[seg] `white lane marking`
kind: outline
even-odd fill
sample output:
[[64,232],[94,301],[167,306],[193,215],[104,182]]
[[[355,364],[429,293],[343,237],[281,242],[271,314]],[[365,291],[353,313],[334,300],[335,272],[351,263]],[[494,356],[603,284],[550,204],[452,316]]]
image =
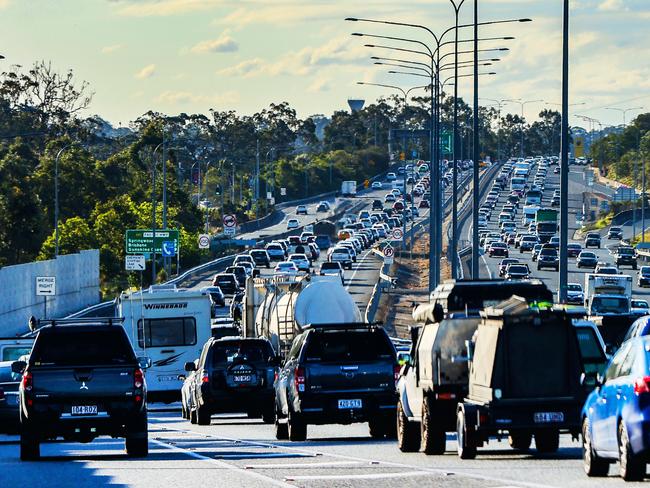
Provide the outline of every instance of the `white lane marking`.
[[244,476],[249,476],[269,484],[285,488],[296,488],[289,484],[261,474],[246,470],[222,461],[191,451],[174,446],[151,438],[149,442],[150,442],[174,451],[202,461],[206,461],[233,472],[240,473]]
[[393,473],[384,473],[364,474],[352,475],[348,474],[336,475],[319,475],[289,476],[285,476],[284,481],[300,481],[323,480],[328,480],[332,481],[337,480],[344,480],[351,479],[349,480],[378,479],[388,479],[403,478],[427,476],[431,476],[433,473],[426,471],[409,471],[411,472]]
[[357,262],[353,273],[351,277],[347,280],[348,284],[345,289],[348,291],[357,273],[360,269],[360,265],[366,260],[368,256],[372,253],[372,249],[370,249],[365,252],[361,260]]
[[481,255],[481,259],[483,260],[486,270],[488,271],[489,279],[493,279],[493,275],[487,262],[484,255]]
[[330,462],[297,464],[296,463],[290,464],[287,463],[283,464],[270,464],[246,465],[244,469],[294,469],[317,468],[334,467],[357,466],[361,465],[363,463],[356,461],[342,461],[340,462]]

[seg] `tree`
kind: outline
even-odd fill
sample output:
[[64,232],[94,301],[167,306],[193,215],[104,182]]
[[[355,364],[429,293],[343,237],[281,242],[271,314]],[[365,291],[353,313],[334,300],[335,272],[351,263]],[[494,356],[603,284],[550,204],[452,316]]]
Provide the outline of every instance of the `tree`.
[[[73,217],[62,222],[59,226],[59,254],[63,255],[68,254],[77,253],[82,250],[92,249],[96,247],[96,242],[94,234],[86,220],[80,217]],[[55,252],[55,233],[53,232],[45,241],[42,246],[38,259],[42,260],[53,259]]]

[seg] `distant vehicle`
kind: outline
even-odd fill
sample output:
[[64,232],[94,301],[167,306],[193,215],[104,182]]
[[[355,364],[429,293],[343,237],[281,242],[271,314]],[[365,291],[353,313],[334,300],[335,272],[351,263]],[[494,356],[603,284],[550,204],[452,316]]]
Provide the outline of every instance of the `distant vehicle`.
[[319,274],[322,276],[340,276],[342,284],[344,284],[344,273],[343,268],[339,262],[326,261],[322,263],[320,269]]
[[330,248],[332,244],[332,242],[329,235],[318,234],[315,239],[315,243],[321,251],[322,250],[326,250]]
[[638,277],[637,286],[642,288],[650,286],[650,266],[642,266],[639,271]]
[[576,243],[569,243],[567,246],[567,256],[570,257],[578,257],[582,250],[582,246],[580,244]]
[[617,251],[615,256],[616,256],[615,262],[617,267],[625,266],[629,266],[636,271],[637,267],[637,259],[635,250],[631,247],[624,246],[620,246]]
[[539,190],[534,190],[532,189],[527,192],[526,191],[525,200],[525,205],[541,205],[542,201],[542,192]]
[[536,213],[535,221],[536,227],[536,231],[540,243],[548,242],[556,233],[558,228],[557,219],[558,214],[557,210],[551,209],[539,209]]
[[397,178],[396,174],[392,172],[388,172],[386,176],[387,181],[392,182],[396,180]]
[[291,254],[288,260],[295,264],[299,271],[303,271],[308,272],[310,271],[311,265],[309,260],[305,254]]
[[298,272],[298,267],[294,262],[290,261],[284,261],[277,264],[274,269],[274,273],[277,275],[286,276],[297,276]]
[[505,280],[525,280],[529,279],[530,275],[530,270],[526,264],[511,264],[506,267]]
[[631,299],[631,313],[637,315],[646,315],[650,314],[650,306],[646,300],[636,299]]
[[[522,236],[519,247],[520,248],[520,252],[533,251],[536,245],[538,245],[538,240],[536,236]],[[535,261],[535,259],[532,260]],[[540,247],[541,249],[541,244]]]
[[329,202],[325,201],[320,201],[317,208],[317,212],[327,212],[332,209],[331,208]]
[[298,205],[296,208],[296,215],[307,215],[308,213],[307,207],[304,205]]
[[211,287],[207,287],[201,288],[201,291],[207,293],[210,298],[212,309],[211,317],[213,318],[216,317],[217,307],[225,307],[225,296],[222,291],[218,286],[213,286]]
[[588,307],[588,312],[590,316],[619,316],[629,314],[631,306],[630,299],[632,292],[632,277],[627,275],[617,275],[587,274],[585,277],[585,285],[586,303]]
[[268,243],[265,248],[268,254],[271,261],[280,261],[285,260],[286,254],[283,248],[280,244],[274,243]]
[[425,199],[422,199],[419,204],[419,208],[430,208],[430,205],[429,200]]
[[584,268],[582,267],[588,268],[595,269],[598,263],[598,259],[595,253],[588,251],[581,251],[578,256],[576,264],[578,268]]
[[254,249],[250,251],[249,250],[249,254],[253,260],[255,266],[265,266],[266,268],[270,268],[271,259],[267,250],[259,249]]
[[607,234],[607,238],[610,239],[620,240],[624,237],[623,236],[622,228],[618,227],[610,227],[610,228]]
[[582,285],[575,283],[567,283],[567,303],[571,304],[580,305],[582,306],[584,303],[584,293]]
[[491,257],[495,256],[499,256],[508,257],[508,247],[506,243],[500,242],[493,242],[490,246],[488,250],[488,255]]
[[542,248],[537,258],[537,269],[540,270],[544,268],[551,268],[555,270],[555,271],[559,271],[559,258],[558,254],[556,250],[551,248]]
[[11,434],[17,434],[20,432],[19,401],[19,388],[22,378],[20,374],[12,371],[13,360],[11,361],[0,361],[0,433]]
[[226,296],[231,296],[235,294],[241,287],[235,275],[231,273],[219,273],[213,277],[212,285],[220,287],[223,292]]
[[328,258],[329,261],[342,264],[341,266],[348,269],[352,269],[353,263],[353,259],[351,253],[348,249],[344,248],[335,248],[330,251]]
[[374,189],[382,189],[383,187],[382,183],[379,181],[375,181],[371,184],[371,188]]
[[356,181],[343,181],[341,185],[341,192],[342,196],[347,197],[355,197],[357,192],[357,185]]
[[600,234],[593,232],[591,232],[586,234],[584,245],[585,248],[594,247],[600,248],[601,246],[601,239]]
[[287,225],[286,226],[287,230],[291,230],[299,228],[300,224],[298,220],[292,218],[287,221]]
[[514,258],[507,258],[502,260],[501,260],[498,267],[499,272],[499,276],[502,277],[505,275],[507,266],[511,264],[517,264],[521,262],[518,259]]
[[374,199],[372,205],[372,210],[383,210],[383,206],[384,204],[381,200],[377,199]]
[[394,194],[393,193],[389,193],[384,196],[384,202],[387,203],[391,203],[396,201],[396,198]]

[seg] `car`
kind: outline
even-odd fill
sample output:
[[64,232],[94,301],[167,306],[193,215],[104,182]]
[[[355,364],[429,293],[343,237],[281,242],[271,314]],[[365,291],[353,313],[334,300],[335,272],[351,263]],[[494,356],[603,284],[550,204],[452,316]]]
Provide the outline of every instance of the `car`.
[[631,299],[631,313],[637,315],[646,315],[650,314],[650,306],[646,300],[636,299]]
[[554,174],[559,174],[560,172],[560,167],[558,166],[556,166],[553,171]]
[[[196,374],[196,369],[193,371],[187,372],[181,388],[181,415],[185,420],[191,420],[190,413],[192,406],[192,398],[194,394],[193,390],[194,382],[193,376]],[[199,359],[198,358],[194,360],[195,365],[198,364]]]
[[22,376],[19,391],[20,447],[20,459],[24,461],[40,459],[40,443],[62,437],[67,442],[89,442],[100,436],[124,438],[127,455],[131,457],[146,457],[148,453],[147,391],[144,370],[151,365],[151,358],[137,358],[124,327],[112,324],[116,319],[98,319],[91,324],[75,319],[61,319],[37,322],[38,333],[28,358],[11,363],[11,371]]
[[291,230],[296,229],[300,227],[300,222],[296,219],[292,219],[294,218],[287,220],[286,228],[287,230]]
[[382,210],[383,208],[383,202],[380,200],[378,199],[374,199],[372,205],[372,210]]
[[389,193],[384,196],[384,202],[387,203],[391,203],[396,201],[396,197],[395,194],[391,193]]
[[339,247],[337,246],[331,250],[328,257],[328,261],[333,262],[340,263],[343,268],[352,269],[353,265],[353,258],[352,251],[345,247]]
[[221,289],[225,296],[233,296],[241,287],[234,273],[223,273],[219,273],[215,275],[212,282],[212,286],[217,286]]
[[559,258],[558,253],[556,249],[548,248],[542,248],[537,258],[537,270],[541,270],[544,268],[551,268],[555,270],[555,271],[559,271]]
[[553,207],[560,206],[561,200],[560,196],[553,196],[550,203],[552,208]]
[[271,261],[283,261],[286,257],[286,253],[284,249],[280,243],[273,243],[266,244],[265,249]]
[[[393,172],[388,172],[386,176],[387,181],[391,182],[396,180],[397,178],[396,174]],[[403,168],[401,168],[402,170],[403,172]]]
[[305,205],[298,205],[296,208],[296,215],[307,215],[308,213],[307,206]]
[[612,462],[619,461],[619,475],[626,481],[641,481],[646,473],[646,465],[650,451],[650,426],[645,419],[650,415],[650,336],[632,338],[625,342],[612,358],[604,375],[594,375],[589,379],[596,387],[588,396],[582,409],[582,438],[583,468],[588,477],[607,477]]
[[378,325],[358,323],[339,326],[331,324],[325,326],[311,325],[295,337],[287,357],[275,383],[276,438],[280,440],[303,441],[307,438],[308,424],[348,424],[358,422],[369,422],[370,435],[374,438],[395,438],[397,395],[395,386],[399,373],[395,348],[385,330]]
[[619,246],[616,252],[615,257],[615,263],[617,267],[625,266],[629,266],[636,271],[637,267],[637,259],[635,250],[631,247],[627,246]]
[[309,272],[311,267],[311,263],[306,254],[300,253],[295,253],[290,255],[288,260],[294,263],[298,269],[298,271],[302,271]]
[[585,248],[594,247],[600,248],[601,246],[601,238],[600,234],[592,232],[586,234],[584,245]]
[[568,304],[580,305],[584,305],[584,293],[582,285],[578,283],[568,283],[566,288],[567,292],[566,293],[567,297],[566,300]]
[[526,264],[516,263],[518,264],[511,264],[507,266],[506,271],[504,276],[506,280],[525,280],[529,279],[530,275],[530,270]]
[[497,241],[491,244],[488,249],[488,253],[489,257],[498,256],[508,257],[509,253],[508,250],[508,246],[506,243]]
[[419,208],[422,209],[426,209],[430,208],[430,204],[428,199],[424,199],[424,197],[419,203]]
[[501,260],[498,266],[499,276],[501,277],[505,276],[507,266],[511,264],[517,264],[521,262],[517,259],[515,258],[508,258]]
[[248,263],[254,267],[255,266],[255,262],[253,258],[250,254],[238,254],[233,261],[233,265],[235,266],[239,266],[243,263]]
[[294,262],[290,261],[282,261],[277,264],[274,269],[274,274],[282,276],[297,276],[298,272],[298,267]]
[[273,383],[277,373],[280,362],[268,340],[261,338],[236,338],[229,337],[216,340],[211,337],[203,346],[198,363],[189,362],[184,365],[187,372],[197,372],[191,376],[194,385],[191,389],[193,395],[190,401],[190,422],[202,425],[210,425],[212,414],[219,413],[245,412],[252,418],[262,418],[264,423],[271,424],[275,420]]
[[331,210],[330,204],[326,201],[320,201],[317,207],[317,212],[327,212]]
[[567,246],[567,256],[570,257],[578,257],[580,253],[582,250],[582,246],[578,243],[569,243]]
[[607,239],[616,240],[621,240],[623,237],[623,232],[621,227],[610,227],[610,228],[607,234]]
[[225,296],[220,287],[216,286],[209,287],[204,287],[200,290],[204,292],[210,297],[212,312],[212,318],[216,317],[217,307],[225,307],[226,303]]
[[320,234],[315,237],[315,243],[321,251],[322,250],[326,250],[330,248],[332,244],[332,243],[331,239],[329,235],[321,234]]
[[319,271],[319,275],[324,276],[336,276],[340,277],[342,285],[344,283],[344,272],[343,268],[339,262],[335,262],[327,261],[322,263]]
[[642,288],[650,286],[650,266],[642,266],[639,270],[637,285],[638,287]]
[[[250,276],[248,272],[247,268],[241,265],[235,266],[229,266],[225,269],[224,273],[229,274],[233,274],[236,278],[238,285],[239,289],[244,288],[247,278]],[[217,284],[216,286],[221,286]]]
[[249,251],[249,253],[255,266],[263,266],[270,269],[271,263],[271,259],[268,252],[263,249],[253,249]]
[[22,377],[20,374],[12,371],[12,367],[13,361],[0,361],[0,433],[11,434],[20,434],[19,402],[19,388]]
[[560,242],[560,238],[556,236],[550,238],[547,244],[557,250],[559,250]]
[[598,274],[616,275],[620,273],[619,272],[617,268],[613,266],[606,264],[599,264],[596,266],[595,273]]
[[595,253],[588,251],[583,250],[579,254],[576,263],[578,268],[584,268],[582,267],[588,268],[595,269],[598,263],[598,259]]
[[538,243],[538,237],[530,235],[526,235],[522,236],[519,247],[520,252],[532,251]]
[[543,247],[543,244],[535,244],[532,250],[531,255],[531,259],[534,263],[537,260],[539,253]]
[[383,187],[382,183],[379,181],[375,181],[371,184],[371,188],[374,189],[382,189]]

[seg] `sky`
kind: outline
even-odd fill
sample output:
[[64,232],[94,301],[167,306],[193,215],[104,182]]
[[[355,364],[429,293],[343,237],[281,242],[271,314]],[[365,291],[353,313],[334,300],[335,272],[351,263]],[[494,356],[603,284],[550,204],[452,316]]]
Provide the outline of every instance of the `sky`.
[[[0,61],[1,71],[14,64],[26,67],[39,60],[49,61],[62,73],[71,68],[79,80],[87,80],[95,96],[87,115],[98,114],[115,125],[125,125],[150,109],[168,114],[207,113],[212,109],[251,114],[272,104],[287,101],[303,117],[346,109],[348,98],[371,100],[394,93],[390,89],[357,85],[358,81],[411,87],[427,83],[426,78],[389,74],[386,66],[375,66],[369,56],[425,61],[424,56],[363,46],[371,42],[414,49],[416,44],[351,36],[352,32],[412,38],[433,46],[433,38],[422,29],[344,21],[346,16],[422,24],[439,34],[454,25],[454,11],[449,0],[0,0],[0,52],[6,59]],[[609,126],[623,123],[623,113],[605,108],[650,108],[650,67],[647,50],[650,45],[650,0],[571,0],[570,100],[573,125],[587,126],[575,114],[590,116]],[[480,96],[487,99],[545,100],[524,105],[524,113],[530,121],[544,108],[558,109],[561,95],[562,0],[479,0],[480,21],[532,18],[533,22],[482,26],[479,37],[513,36],[517,39],[481,42],[481,49],[508,47],[508,52],[485,52],[481,57],[501,59],[483,69],[497,74],[481,77]],[[460,25],[472,23],[474,0],[466,0],[460,11]],[[472,100],[471,76],[459,82],[459,96]],[[518,113],[522,106],[511,102],[503,110]],[[471,28],[460,29],[460,40],[471,37]],[[628,123],[640,109],[627,112]],[[460,50],[471,49],[470,43]]]

